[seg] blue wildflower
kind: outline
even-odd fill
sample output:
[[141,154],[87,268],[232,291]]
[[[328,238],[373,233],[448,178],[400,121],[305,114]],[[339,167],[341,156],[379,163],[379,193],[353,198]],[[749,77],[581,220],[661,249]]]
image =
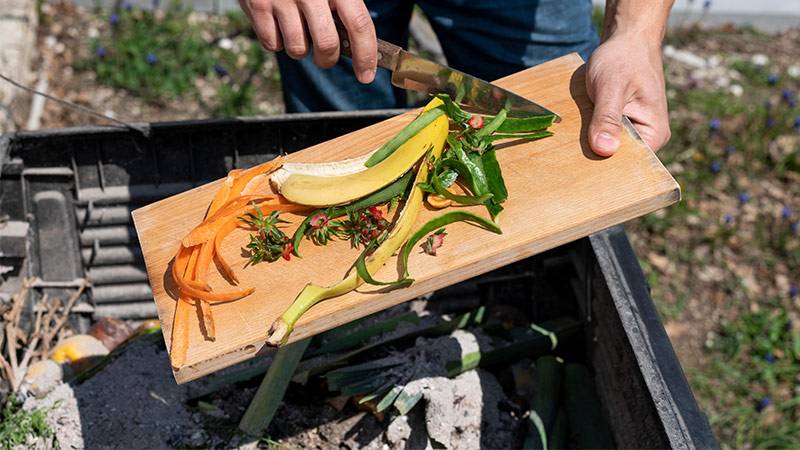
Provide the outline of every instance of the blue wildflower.
[[749,202],[750,198],[750,197],[748,193],[743,191],[738,195],[739,203],[743,205]]
[[800,131],[800,116],[796,116],[794,119],[793,124],[794,128],[799,131]]
[[778,74],[772,73],[768,75],[767,81],[769,85],[773,85],[773,86],[778,82],[779,78]]
[[772,364],[774,363],[776,359],[773,353],[772,352],[768,352],[764,357],[765,362],[769,363],[767,364]]
[[120,17],[117,13],[113,13],[109,18],[109,22],[112,26],[116,26],[118,25],[120,21]]
[[800,288],[797,287],[799,286],[794,285],[790,287],[789,291],[789,295],[790,299],[793,299],[797,297],[800,292]]
[[728,225],[732,224],[734,219],[732,215],[730,213],[726,213],[723,217],[724,222]]
[[228,73],[224,66],[223,66],[219,64],[215,64],[213,68],[217,76],[222,77],[226,76]]
[[793,234],[800,234],[800,222],[795,222],[790,225],[790,228]]
[[784,206],[782,209],[781,217],[785,220],[789,219],[792,215],[792,211],[790,207],[787,205],[788,206]]
[[794,107],[796,105],[796,101],[794,92],[788,89],[784,89],[782,92],[782,98],[790,107]]
[[129,12],[132,11],[133,7],[132,3],[128,2],[124,2],[126,3],[123,3],[123,8],[124,10]]
[[767,396],[763,396],[759,401],[757,405],[757,411],[762,411],[772,404],[771,399]]
[[709,168],[712,173],[715,174],[719,173],[721,170],[721,164],[720,162],[715,160],[716,161],[712,161]]
[[735,153],[736,151],[736,147],[732,144],[728,144],[730,145],[725,146],[724,151],[727,156],[729,156]]
[[146,62],[150,65],[155,65],[158,61],[158,57],[153,53],[151,52],[146,55]]
[[709,130],[713,132],[717,131],[721,128],[721,123],[720,119],[716,118],[714,118],[709,121]]
[[766,120],[765,126],[768,130],[769,129],[773,128],[775,124],[775,120],[772,116],[768,116]]
[[95,54],[98,58],[103,59],[107,54],[107,50],[106,48],[102,46],[98,46],[95,50]]

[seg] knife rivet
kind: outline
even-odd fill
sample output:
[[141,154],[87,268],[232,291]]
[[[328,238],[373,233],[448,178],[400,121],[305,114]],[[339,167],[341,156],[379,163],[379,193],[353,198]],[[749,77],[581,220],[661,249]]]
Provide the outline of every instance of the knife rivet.
[[342,40],[342,43],[345,48],[349,48],[350,46],[350,44],[348,40]]

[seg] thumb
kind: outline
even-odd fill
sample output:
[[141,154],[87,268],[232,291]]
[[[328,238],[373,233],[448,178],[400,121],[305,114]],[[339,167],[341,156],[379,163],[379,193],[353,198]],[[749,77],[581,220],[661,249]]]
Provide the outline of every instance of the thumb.
[[616,152],[620,144],[620,135],[622,131],[622,113],[624,105],[624,91],[620,89],[616,89],[612,91],[598,89],[594,97],[595,105],[590,124],[588,130],[590,146],[595,153],[600,156],[611,156]]

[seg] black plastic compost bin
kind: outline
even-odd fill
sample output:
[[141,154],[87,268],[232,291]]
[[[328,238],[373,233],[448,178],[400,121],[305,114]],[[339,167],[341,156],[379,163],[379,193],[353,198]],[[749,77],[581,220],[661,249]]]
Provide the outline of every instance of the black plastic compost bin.
[[[35,298],[46,293],[66,297],[87,278],[92,284],[74,309],[75,325],[84,329],[92,320],[106,316],[137,320],[155,317],[155,310],[130,214],[137,207],[224,176],[233,167],[247,167],[363,127],[402,112],[395,110],[366,112],[302,114],[271,117],[155,123],[149,125],[149,139],[127,128],[89,127],[17,133],[0,137],[0,215],[0,265],[4,279],[0,295],[14,295],[25,278],[35,278]],[[500,289],[528,289],[535,291],[535,281],[556,272],[567,283],[556,302],[531,302],[530,308],[543,310],[537,314],[547,316],[546,310],[572,308],[584,324],[586,360],[593,370],[597,389],[618,448],[653,448],[702,449],[718,447],[705,417],[699,410],[650,297],[649,290],[624,231],[618,226],[516,264],[523,269],[506,281],[494,274],[494,283],[501,283]]]

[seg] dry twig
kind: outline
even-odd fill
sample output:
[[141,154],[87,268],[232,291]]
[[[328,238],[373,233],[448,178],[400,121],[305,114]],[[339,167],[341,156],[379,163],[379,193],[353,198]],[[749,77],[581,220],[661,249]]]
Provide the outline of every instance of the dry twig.
[[[46,295],[39,301],[40,307],[35,309],[33,329],[28,333],[20,324],[23,308],[28,300],[30,290],[34,283],[35,279],[25,279],[19,293],[13,297],[10,308],[6,307],[2,313],[2,317],[5,324],[4,330],[0,330],[0,377],[6,378],[10,385],[12,392],[18,390],[29,365],[36,360],[47,357],[55,339],[61,337],[69,317],[70,312],[88,285],[87,281],[83,280],[76,290],[62,307],[60,301],[56,300],[50,301]],[[24,349],[20,360],[18,352]]]

